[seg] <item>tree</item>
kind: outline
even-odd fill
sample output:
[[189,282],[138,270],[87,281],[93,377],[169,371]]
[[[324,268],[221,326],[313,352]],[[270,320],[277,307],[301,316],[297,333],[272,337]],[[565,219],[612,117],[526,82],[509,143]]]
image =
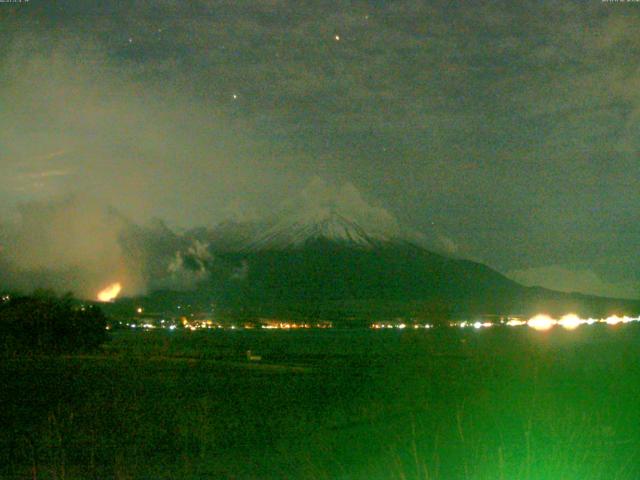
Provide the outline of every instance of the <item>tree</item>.
[[79,304],[69,295],[58,297],[53,293],[40,291],[31,296],[15,297],[0,304],[0,347],[7,353],[68,353],[93,350],[107,340],[106,318],[98,306],[86,306]]

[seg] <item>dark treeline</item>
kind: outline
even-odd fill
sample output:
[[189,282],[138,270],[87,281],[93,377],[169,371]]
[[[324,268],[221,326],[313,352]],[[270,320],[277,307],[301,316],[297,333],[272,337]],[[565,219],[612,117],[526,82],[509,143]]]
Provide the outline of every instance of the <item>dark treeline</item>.
[[80,304],[69,294],[58,297],[53,292],[35,292],[32,296],[15,296],[8,298],[4,297],[0,304],[0,351],[8,355],[27,353],[60,354],[87,351],[94,349],[107,340],[106,318],[98,306]]

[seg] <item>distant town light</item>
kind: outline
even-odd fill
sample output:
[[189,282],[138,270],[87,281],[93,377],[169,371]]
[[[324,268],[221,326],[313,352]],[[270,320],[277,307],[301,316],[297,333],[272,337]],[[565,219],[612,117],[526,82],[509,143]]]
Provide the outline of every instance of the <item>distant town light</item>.
[[514,327],[515,326],[522,326],[527,324],[527,322],[523,320],[514,319],[510,319],[506,324],[508,326]]
[[545,331],[550,329],[557,324],[557,321],[548,316],[549,315],[540,314],[533,317],[527,322],[528,326],[536,330],[541,331]]
[[624,320],[616,315],[613,315],[606,318],[605,321],[608,325],[616,325],[622,322]]
[[577,315],[573,314],[567,314],[562,317],[558,322],[558,324],[567,330],[574,330],[582,324],[587,322],[585,320],[580,319]]

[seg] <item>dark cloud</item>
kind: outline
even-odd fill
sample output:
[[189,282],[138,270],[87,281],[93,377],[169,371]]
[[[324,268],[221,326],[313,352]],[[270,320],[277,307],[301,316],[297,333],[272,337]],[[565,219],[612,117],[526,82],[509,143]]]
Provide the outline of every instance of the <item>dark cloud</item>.
[[4,24],[0,46],[0,102],[7,107],[0,112],[0,215],[15,218],[19,203],[77,192],[89,194],[103,205],[111,205],[142,225],[159,216],[173,227],[211,226],[228,218],[262,217],[318,175],[337,185],[349,182],[404,223],[462,255],[483,261],[505,272],[576,266],[629,291],[637,286],[640,197],[637,193],[640,103],[640,75],[633,61],[640,53],[640,5],[593,1],[425,2],[402,0],[388,2],[174,1],[101,2],[69,0],[51,3],[36,2],[0,6]]

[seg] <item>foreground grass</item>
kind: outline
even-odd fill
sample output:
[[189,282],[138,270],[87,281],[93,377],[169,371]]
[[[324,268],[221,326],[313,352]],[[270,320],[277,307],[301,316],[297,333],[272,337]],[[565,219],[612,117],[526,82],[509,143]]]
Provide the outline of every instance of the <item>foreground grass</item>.
[[[214,332],[198,334],[175,332],[118,333],[102,354],[88,357],[45,357],[4,360],[0,366],[0,424],[0,474],[1,478],[77,479],[218,478],[471,479],[640,479],[640,410],[636,407],[640,394],[640,332],[634,325],[618,329],[598,328],[542,334],[525,330],[469,332]],[[259,368],[243,360],[247,348],[264,356]]]

